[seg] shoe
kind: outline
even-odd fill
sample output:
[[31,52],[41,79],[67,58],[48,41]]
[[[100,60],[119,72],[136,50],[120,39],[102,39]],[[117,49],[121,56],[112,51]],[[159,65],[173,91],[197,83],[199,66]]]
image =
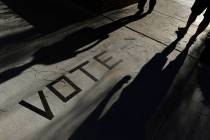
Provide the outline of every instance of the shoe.
[[187,29],[182,27],[178,27],[178,31],[183,33],[186,34],[187,30]]
[[179,26],[178,31],[176,31],[176,34],[180,37],[184,37],[184,36],[187,32],[188,31],[184,28],[180,28]]

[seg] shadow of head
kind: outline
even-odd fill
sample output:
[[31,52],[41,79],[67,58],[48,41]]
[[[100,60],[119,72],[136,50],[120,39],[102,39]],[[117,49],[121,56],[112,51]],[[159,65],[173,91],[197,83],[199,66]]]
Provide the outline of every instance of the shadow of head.
[[99,34],[99,33],[94,31],[94,29],[86,27],[70,35],[65,38],[60,42],[54,44],[54,45],[47,47],[42,48],[34,54],[34,58],[35,58],[32,63],[39,64],[43,64],[47,65],[56,63],[70,58],[74,57],[78,54],[86,51],[92,48],[108,37],[108,35],[106,34]]
[[[0,74],[0,83],[1,83],[10,79],[18,75],[27,69],[34,65],[38,64],[49,65],[57,63],[74,57],[80,53],[87,51],[94,47],[102,41],[107,38],[108,38],[108,34],[99,34],[96,32],[91,28],[84,28],[68,36],[64,39],[61,41],[50,46],[41,48],[41,49],[37,48],[35,49],[39,51],[33,52],[33,60],[30,62],[19,67],[16,67],[5,71]],[[27,54],[23,54],[23,49],[21,52],[16,54],[19,59],[19,55],[23,56]],[[28,53],[28,51],[25,52]],[[17,56],[12,56],[15,57]]]

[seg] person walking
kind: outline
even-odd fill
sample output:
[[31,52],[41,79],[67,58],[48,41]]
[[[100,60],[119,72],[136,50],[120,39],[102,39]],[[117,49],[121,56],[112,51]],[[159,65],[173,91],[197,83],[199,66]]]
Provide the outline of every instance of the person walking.
[[184,36],[187,32],[189,28],[196,19],[201,13],[205,11],[203,20],[202,21],[199,25],[196,32],[195,33],[190,39],[191,43],[192,42],[196,41],[197,37],[206,29],[209,24],[210,20],[210,1],[208,0],[196,0],[194,4],[191,9],[191,13],[188,19],[187,23],[185,27],[179,27],[177,32],[176,30],[177,35],[181,37],[185,37]]

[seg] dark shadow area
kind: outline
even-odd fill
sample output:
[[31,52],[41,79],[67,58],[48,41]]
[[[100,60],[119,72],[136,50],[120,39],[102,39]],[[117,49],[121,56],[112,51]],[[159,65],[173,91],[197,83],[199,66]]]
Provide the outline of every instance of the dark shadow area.
[[[145,129],[147,122],[157,109],[163,99],[167,94],[169,89],[177,74],[177,73],[183,64],[188,53],[189,46],[184,49],[179,55],[164,68],[167,61],[167,57],[175,48],[180,39],[178,38],[160,53],[158,53],[146,64],[143,67],[132,83],[125,88],[122,92],[120,98],[113,104],[111,108],[101,119],[97,120],[98,118],[95,117],[91,118],[89,117],[74,134],[69,140],[106,140],[132,140],[136,139],[140,140],[144,140],[146,136],[145,135],[146,132]],[[101,109],[95,109],[98,110],[103,110]],[[88,120],[90,121],[88,124]],[[98,107],[101,108],[101,106]]]
[[[34,58],[31,62],[19,67],[13,68],[8,70],[1,73],[0,74],[0,83],[2,83],[18,75],[28,68],[34,65],[39,64],[48,65],[57,63],[76,56],[78,54],[88,50],[92,48],[96,45],[100,43],[100,42],[108,37],[108,35],[101,36],[97,36],[92,33],[93,29],[89,28],[84,28],[79,31],[70,35],[60,42],[54,44],[54,45],[47,47],[42,48],[36,52],[35,51]],[[94,43],[85,48],[83,48],[84,46],[89,44],[92,43],[93,41]],[[20,54],[17,54],[17,57],[22,57],[18,55]],[[77,50],[80,49],[82,50]],[[16,57],[16,56],[12,56],[15,57]]]
[[119,0],[115,1],[111,0],[75,0],[73,1],[89,9],[93,9],[95,12],[100,13],[106,12],[112,10],[114,10],[125,7],[129,5],[133,4],[137,2],[137,0]]
[[198,83],[200,87],[202,94],[204,98],[203,104],[204,103],[206,105],[210,105],[210,85],[209,87],[210,79],[210,44],[209,33],[206,40],[206,46],[201,55],[200,60],[201,63],[199,67],[198,74]]
[[[48,65],[60,62],[64,60],[69,59],[76,56],[78,54],[88,50],[92,48],[108,37],[110,33],[122,27],[127,24],[136,20],[138,20],[146,16],[148,14],[144,14],[142,15],[134,15],[126,17],[110,23],[106,25],[99,27],[95,29],[89,28],[84,28],[70,35],[63,40],[51,46],[42,48],[36,52],[35,51],[34,58],[30,63],[29,63],[22,66],[10,69],[1,73],[0,74],[0,83],[2,83],[18,75],[23,71],[32,66],[37,64],[41,64]],[[93,43],[88,47],[86,48],[82,48],[86,45],[91,44],[89,43]],[[18,56],[17,57],[19,57],[23,56],[25,54],[21,54],[21,56],[19,56],[19,54],[17,54]],[[16,57],[14,54],[13,57]]]
[[85,129],[86,132],[85,133],[92,133],[92,131],[93,131],[91,126],[94,126],[97,122],[107,104],[116,92],[122,88],[124,84],[128,83],[131,79],[131,76],[127,75],[128,76],[123,77],[113,88],[104,98],[101,102],[97,107],[85,121],[86,122],[83,122],[82,126],[75,132],[73,137],[70,138],[73,139],[78,139],[77,135],[78,136],[80,135],[80,139],[86,139],[86,135],[81,135],[82,134],[83,134]]
[[201,55],[200,60],[201,62],[206,64],[209,65],[210,65],[210,31],[207,36],[206,40],[205,44],[206,42],[206,46],[203,51]]
[[[147,2],[147,0],[138,0],[138,5],[139,13],[143,13],[144,12],[144,8]],[[149,2],[149,8],[147,12],[147,13],[151,13],[153,11],[157,1],[155,0],[148,0]]]
[[204,104],[209,106],[210,104],[210,87],[209,85],[210,81],[209,83],[210,77],[210,65],[206,66],[208,65],[202,65],[199,67],[198,74],[198,83],[201,90],[202,94],[204,98],[203,102]]
[[61,28],[76,22],[89,18],[93,16],[97,16],[88,10],[76,4],[71,0],[62,0],[58,1],[54,0],[1,0],[10,8],[19,15],[35,27],[35,29],[42,33],[47,33],[55,31]]
[[9,44],[13,42],[17,43],[18,42],[22,42],[26,40],[26,38],[29,39],[29,37],[35,37],[33,36],[37,34],[37,31],[34,29],[30,29],[28,30],[23,32],[17,33],[11,34],[13,35],[8,35],[4,37],[2,37],[0,38],[0,42],[1,46],[3,46]]

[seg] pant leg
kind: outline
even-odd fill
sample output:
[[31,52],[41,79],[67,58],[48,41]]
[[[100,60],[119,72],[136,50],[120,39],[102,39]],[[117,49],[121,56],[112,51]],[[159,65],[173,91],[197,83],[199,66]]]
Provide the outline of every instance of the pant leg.
[[156,4],[156,0],[150,0],[149,5],[149,12],[152,12]]
[[139,0],[138,3],[138,9],[143,10],[147,0]]

